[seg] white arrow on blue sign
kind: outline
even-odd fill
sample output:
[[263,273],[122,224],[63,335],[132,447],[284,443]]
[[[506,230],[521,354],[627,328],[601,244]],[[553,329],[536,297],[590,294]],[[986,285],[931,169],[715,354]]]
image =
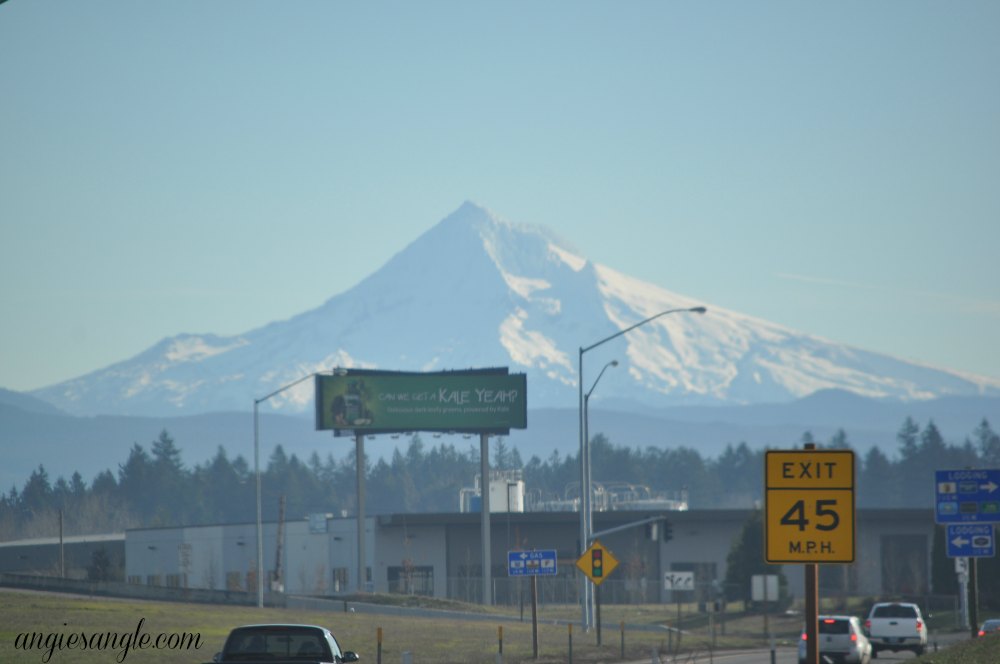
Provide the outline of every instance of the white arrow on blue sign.
[[508,551],[508,576],[524,576],[557,575],[557,554],[556,550],[536,550],[532,551]]
[[957,523],[1000,523],[1000,469],[980,469],[978,470],[940,470],[935,472],[935,521],[940,524]]
[[954,558],[975,557],[995,557],[995,536],[993,524],[947,524],[947,555]]

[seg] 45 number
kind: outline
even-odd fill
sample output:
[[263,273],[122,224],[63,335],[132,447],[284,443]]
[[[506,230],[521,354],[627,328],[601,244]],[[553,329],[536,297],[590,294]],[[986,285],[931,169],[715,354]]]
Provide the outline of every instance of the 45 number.
[[[814,526],[817,531],[833,531],[840,525],[840,516],[836,510],[837,500],[831,499],[815,500],[813,515],[815,522]],[[800,532],[805,530],[812,522],[807,515],[807,506],[805,500],[797,500],[782,517],[780,521],[781,525],[796,526]]]

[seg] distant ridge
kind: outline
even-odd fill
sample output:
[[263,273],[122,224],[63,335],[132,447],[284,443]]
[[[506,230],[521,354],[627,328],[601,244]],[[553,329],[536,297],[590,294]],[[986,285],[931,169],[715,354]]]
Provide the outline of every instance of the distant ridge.
[[[869,399],[844,392],[825,391],[789,403],[706,407],[674,407],[640,413],[601,407],[589,411],[592,435],[604,434],[616,447],[694,448],[705,458],[719,456],[727,445],[748,444],[751,449],[796,447],[806,431],[823,444],[843,428],[849,442],[861,455],[876,446],[891,458],[899,447],[895,436],[906,417],[912,417],[922,429],[932,420],[948,442],[960,444],[985,417],[995,428],[1000,419],[1000,397],[956,397],[908,402]],[[249,412],[227,412],[173,417],[99,416],[82,417],[25,410],[10,404],[10,392],[0,394],[0,447],[4,452],[4,462],[0,467],[0,490],[21,489],[33,470],[43,463],[51,481],[78,471],[88,484],[100,471],[109,470],[115,475],[135,443],[148,450],[164,429],[174,438],[187,468],[210,460],[221,445],[232,460],[239,456],[253,463],[253,418]],[[305,462],[312,453],[344,460],[353,450],[353,441],[314,430],[313,418],[307,415],[262,414],[260,424],[262,461],[265,465],[276,444]],[[556,409],[534,409],[529,415],[529,429],[511,432],[507,444],[517,448],[526,463],[534,455],[546,461],[554,451],[564,457],[578,454],[578,410],[572,406]],[[367,446],[370,456],[388,458],[399,445],[405,451],[409,438],[392,439],[380,435]],[[465,449],[471,442],[456,436],[446,436],[439,440],[427,433],[422,436],[428,448],[441,442]]]
[[10,390],[4,388],[0,388],[0,407],[7,406],[12,406],[29,413],[35,413],[53,415],[63,415],[65,413],[46,401],[23,393]]

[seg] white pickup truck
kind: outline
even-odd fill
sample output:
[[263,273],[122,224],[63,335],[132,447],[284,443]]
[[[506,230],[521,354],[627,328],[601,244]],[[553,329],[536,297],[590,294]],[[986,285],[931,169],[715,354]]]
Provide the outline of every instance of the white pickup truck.
[[905,650],[913,651],[918,656],[922,654],[927,644],[928,637],[926,624],[918,606],[911,603],[876,603],[871,609],[865,623],[865,630],[872,647],[872,657],[877,657],[880,650],[896,651]]

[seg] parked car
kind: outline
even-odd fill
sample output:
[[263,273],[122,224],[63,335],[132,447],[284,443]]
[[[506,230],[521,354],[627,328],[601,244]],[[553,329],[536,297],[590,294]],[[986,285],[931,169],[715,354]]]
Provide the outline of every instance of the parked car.
[[[858,617],[843,615],[820,615],[818,619],[818,639],[820,655],[845,664],[869,664],[872,656],[872,647],[863,630]],[[803,632],[798,651],[798,664],[804,664],[807,660],[806,650],[807,646],[807,634]]]
[[924,653],[928,638],[926,623],[918,605],[911,603],[888,602],[874,604],[865,623],[865,631],[872,645],[872,656],[876,658],[881,650],[895,651],[910,650],[919,656]]
[[984,622],[980,628],[978,634],[979,637],[985,636],[986,634],[994,632],[1000,632],[1000,619],[989,619]]

